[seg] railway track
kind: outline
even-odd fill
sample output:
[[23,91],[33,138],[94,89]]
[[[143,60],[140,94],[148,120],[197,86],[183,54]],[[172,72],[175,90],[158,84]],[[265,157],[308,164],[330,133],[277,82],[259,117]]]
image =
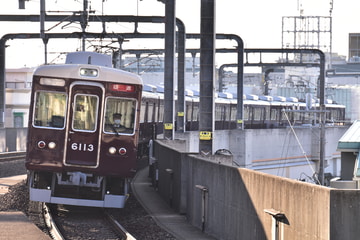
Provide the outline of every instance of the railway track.
[[46,204],[42,204],[43,210],[42,214],[49,233],[51,237],[55,240],[65,240],[64,236],[62,234],[56,224],[51,214],[50,210]]
[[0,155],[0,178],[26,174],[25,162],[26,152],[1,152]]
[[107,218],[108,222],[112,225],[113,225],[113,228],[118,232],[119,236],[123,236],[122,237],[121,239],[128,240],[135,240],[137,239],[133,237],[112,215],[107,209],[104,214]]
[[[113,217],[130,232],[133,237],[126,233],[128,239],[134,239],[134,238],[143,240],[164,239],[170,240],[175,238],[165,230],[158,226],[154,220],[146,211],[137,200],[133,194],[131,193],[124,209],[108,209]],[[37,227],[50,236],[49,230],[42,215],[42,206],[35,202],[29,201],[28,194],[28,189],[25,182],[22,182],[11,187],[11,191],[1,196],[0,197],[0,207],[1,211],[17,210],[24,212]],[[4,177],[25,174],[26,170],[24,166],[24,159],[9,161],[2,163],[0,160],[0,177]],[[65,227],[78,233],[70,237],[65,236],[65,239],[106,239],[99,237],[93,238],[92,237],[84,238],[80,237],[85,230],[86,235],[90,230],[97,231],[96,228],[80,226],[78,230],[75,223]],[[112,238],[106,238],[109,239],[126,239],[122,236],[116,235],[113,231]],[[147,159],[143,158],[143,162],[139,162],[139,166],[146,165]],[[113,229],[113,228],[108,222],[106,227]],[[55,219],[55,224],[62,226],[63,225],[58,224]],[[63,214],[67,212],[65,210],[60,213]],[[102,214],[103,218],[108,218],[103,214]],[[62,232],[61,227],[59,227],[60,232]],[[119,223],[111,223],[116,225]],[[22,156],[19,153],[18,156]],[[79,210],[79,215],[81,214]]]
[[[54,205],[31,203],[35,204],[32,208],[32,219],[43,231],[50,235],[53,239],[58,240],[96,239],[116,240],[136,240],[111,214],[108,210],[101,209],[97,208],[81,207]],[[41,226],[47,226],[45,227],[40,227]]]
[[3,162],[8,162],[18,160],[24,160],[26,156],[26,152],[1,152],[0,155],[0,163]]

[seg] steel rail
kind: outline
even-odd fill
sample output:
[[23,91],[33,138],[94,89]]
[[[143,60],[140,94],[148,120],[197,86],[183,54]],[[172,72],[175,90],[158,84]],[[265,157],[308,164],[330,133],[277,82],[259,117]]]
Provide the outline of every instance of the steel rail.
[[107,211],[105,209],[104,213],[107,219],[112,225],[117,232],[122,238],[120,239],[125,240],[136,240],[136,238],[131,235],[114,217]]
[[65,238],[64,238],[56,224],[51,215],[51,211],[50,210],[44,202],[43,204],[43,210],[42,212],[46,225],[51,236],[54,240],[65,240]]
[[26,155],[26,152],[20,151],[22,152],[4,152],[0,153],[0,162],[9,162],[14,160],[25,159]]

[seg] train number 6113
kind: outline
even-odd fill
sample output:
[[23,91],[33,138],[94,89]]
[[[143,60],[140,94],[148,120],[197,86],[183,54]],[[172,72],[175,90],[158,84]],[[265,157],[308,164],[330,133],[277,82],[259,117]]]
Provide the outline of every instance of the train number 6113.
[[92,144],[75,143],[72,143],[71,146],[72,150],[77,151],[87,151],[91,152],[94,151],[94,145]]

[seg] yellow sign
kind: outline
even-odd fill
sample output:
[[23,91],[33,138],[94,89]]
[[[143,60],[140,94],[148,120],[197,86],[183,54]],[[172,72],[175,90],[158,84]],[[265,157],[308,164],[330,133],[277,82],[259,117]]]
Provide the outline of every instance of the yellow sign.
[[212,132],[208,131],[200,131],[199,135],[199,139],[202,140],[211,140],[212,138]]
[[164,129],[167,130],[172,130],[173,128],[173,124],[171,123],[164,123]]
[[242,124],[243,122],[243,120],[242,119],[238,119],[237,122],[238,124]]
[[180,117],[183,117],[184,116],[184,112],[179,112],[176,114]]

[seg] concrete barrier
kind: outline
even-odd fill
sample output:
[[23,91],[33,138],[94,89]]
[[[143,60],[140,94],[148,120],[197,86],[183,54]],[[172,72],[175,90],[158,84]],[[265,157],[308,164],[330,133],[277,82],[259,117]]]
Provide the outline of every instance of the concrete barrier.
[[2,128],[4,129],[0,129],[0,152],[25,151],[26,151],[27,132],[27,128]]
[[194,154],[184,152],[184,141],[179,140],[169,141],[157,140],[154,145],[154,150],[159,172],[159,193],[173,208],[186,215],[190,222],[207,233],[219,239],[272,239],[276,236],[280,239],[302,240],[307,239],[331,240],[356,239],[360,236],[360,229],[357,225],[358,212],[360,211],[360,190],[339,190],[299,181],[280,177],[243,168],[238,168],[222,164],[218,157],[222,158],[225,156],[214,156],[207,158]]

